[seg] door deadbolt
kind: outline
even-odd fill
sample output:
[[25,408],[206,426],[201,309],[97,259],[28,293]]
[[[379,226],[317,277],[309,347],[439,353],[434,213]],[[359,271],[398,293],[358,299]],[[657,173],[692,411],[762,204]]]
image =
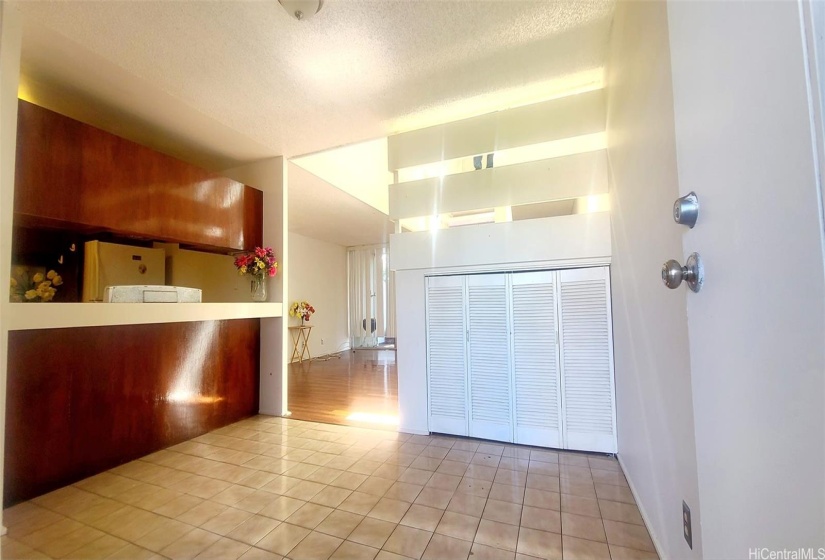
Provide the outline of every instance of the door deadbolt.
[[685,266],[681,266],[677,260],[668,260],[663,266],[661,271],[663,283],[670,289],[675,289],[680,286],[684,279],[690,289],[695,292],[699,292],[702,287],[704,279],[704,272],[702,262],[699,254],[694,252],[687,259]]
[[686,225],[692,229],[696,223],[699,211],[699,204],[698,197],[695,192],[691,192],[686,195],[676,200],[673,209],[673,216],[676,223]]

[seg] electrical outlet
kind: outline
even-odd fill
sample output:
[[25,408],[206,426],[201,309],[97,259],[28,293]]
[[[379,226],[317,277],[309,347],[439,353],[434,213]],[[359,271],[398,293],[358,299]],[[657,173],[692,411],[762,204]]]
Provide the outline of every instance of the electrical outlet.
[[690,509],[687,504],[683,500],[683,527],[684,537],[686,541],[691,549],[693,548],[692,541],[692,531],[691,516]]
[[323,345],[324,345],[324,340],[322,337],[320,340],[320,344]]

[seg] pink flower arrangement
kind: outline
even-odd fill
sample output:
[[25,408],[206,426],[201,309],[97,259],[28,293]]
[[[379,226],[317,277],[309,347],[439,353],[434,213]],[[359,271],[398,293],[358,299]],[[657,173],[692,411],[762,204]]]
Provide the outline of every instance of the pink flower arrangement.
[[253,252],[243,254],[236,257],[234,263],[240,275],[249,275],[274,277],[276,275],[278,264],[275,259],[274,251],[269,247],[262,248],[257,246]]

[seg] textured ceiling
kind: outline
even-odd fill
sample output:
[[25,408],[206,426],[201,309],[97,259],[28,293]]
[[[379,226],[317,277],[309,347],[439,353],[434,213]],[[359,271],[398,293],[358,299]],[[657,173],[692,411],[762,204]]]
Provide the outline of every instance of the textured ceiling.
[[84,120],[138,140],[165,135],[166,141],[144,142],[216,170],[275,155],[295,156],[383,136],[426,123],[426,116],[471,99],[494,99],[496,92],[512,91],[603,67],[614,0],[527,1],[327,0],[321,12],[308,22],[291,19],[276,1],[13,1],[28,21],[24,38],[23,78],[41,99],[51,97],[52,108],[70,104],[66,96],[99,104],[99,111],[87,111]]

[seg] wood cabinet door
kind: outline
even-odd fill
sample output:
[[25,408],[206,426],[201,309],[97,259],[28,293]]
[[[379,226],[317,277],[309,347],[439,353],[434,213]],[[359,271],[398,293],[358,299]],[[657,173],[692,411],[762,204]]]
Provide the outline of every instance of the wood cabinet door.
[[226,251],[249,250],[262,244],[263,194],[255,189],[101,130],[21,100],[19,101],[15,193],[15,209],[17,225],[44,225],[75,230],[113,232],[123,235]]

